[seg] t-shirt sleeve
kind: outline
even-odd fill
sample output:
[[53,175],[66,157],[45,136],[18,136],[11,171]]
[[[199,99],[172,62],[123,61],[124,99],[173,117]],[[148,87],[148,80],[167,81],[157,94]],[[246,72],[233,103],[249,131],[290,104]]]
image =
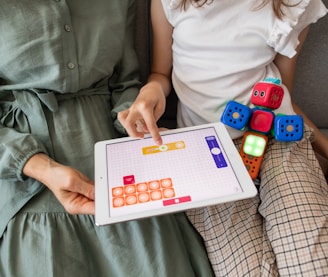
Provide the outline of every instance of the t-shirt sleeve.
[[276,52],[288,57],[292,58],[296,53],[296,49],[299,43],[298,37],[302,30],[312,23],[314,23],[327,14],[327,9],[321,0],[304,0],[302,1],[296,0],[288,2],[292,5],[289,7],[284,7],[283,10],[284,15],[282,19],[276,19],[275,23],[270,36],[268,40],[268,44],[275,49]]
[[169,23],[173,26],[175,25],[175,21],[178,16],[181,12],[181,9],[177,8],[179,7],[180,0],[161,0],[164,12]]

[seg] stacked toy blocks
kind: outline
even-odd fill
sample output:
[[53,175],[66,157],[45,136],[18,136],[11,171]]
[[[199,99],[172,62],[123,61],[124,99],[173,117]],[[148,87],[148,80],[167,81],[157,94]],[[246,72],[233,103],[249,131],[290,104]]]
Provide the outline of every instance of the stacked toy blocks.
[[254,109],[234,101],[229,101],[222,115],[221,120],[226,125],[238,130],[245,130],[240,150],[240,154],[245,165],[250,175],[253,180],[257,178],[268,142],[271,135],[277,140],[286,142],[302,140],[303,134],[303,118],[298,115],[285,115],[279,114],[277,115],[273,112],[280,107],[284,95],[284,91],[282,87],[279,79],[267,79],[258,83],[254,86],[252,91],[251,102],[254,106]]

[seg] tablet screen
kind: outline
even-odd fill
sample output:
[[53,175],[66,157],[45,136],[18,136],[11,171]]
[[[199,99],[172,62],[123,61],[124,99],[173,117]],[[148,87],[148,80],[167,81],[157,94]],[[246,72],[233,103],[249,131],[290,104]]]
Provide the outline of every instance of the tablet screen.
[[207,126],[197,129],[188,129],[174,133],[162,133],[163,142],[161,146],[155,145],[152,138],[122,140],[116,139],[104,144],[106,164],[106,172],[104,177],[107,188],[107,204],[108,217],[117,222],[122,218],[128,219],[141,217],[145,215],[158,214],[190,207],[196,207],[217,202],[222,198],[233,199],[235,195],[240,195],[243,191],[240,181],[220,139],[217,129],[213,126]]

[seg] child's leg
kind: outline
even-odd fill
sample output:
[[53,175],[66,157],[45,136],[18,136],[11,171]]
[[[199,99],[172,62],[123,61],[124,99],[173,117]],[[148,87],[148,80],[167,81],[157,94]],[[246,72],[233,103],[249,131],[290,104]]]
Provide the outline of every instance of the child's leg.
[[328,188],[313,152],[308,137],[311,133],[306,130],[306,138],[297,143],[281,143],[272,141],[268,148],[262,167],[261,173],[262,177],[260,195],[251,199],[188,211],[186,212],[189,219],[204,239],[210,261],[217,276],[278,276],[278,270],[281,276],[323,276],[327,274],[328,248]]
[[312,132],[306,130],[304,140],[296,143],[281,143],[273,141],[268,148],[262,165],[260,194],[261,202],[259,211],[265,220],[266,231],[274,253],[280,276],[327,276],[328,270],[328,186],[313,152],[309,138]]
[[326,177],[327,179],[328,173],[328,159],[324,157],[320,154],[316,152],[315,155],[316,153],[316,158],[317,158],[320,165],[322,169],[324,174]]
[[[257,196],[253,198],[199,209],[190,210],[186,212],[189,219],[203,238],[207,249],[208,255],[214,270],[216,276],[278,276],[278,272],[276,267],[274,254],[266,234],[265,227],[262,216],[258,212],[258,208],[260,204],[260,198]],[[236,142],[237,147],[240,147],[241,139]]]
[[263,219],[258,212],[259,200],[259,196],[254,198],[195,210],[190,210],[186,212],[190,220],[197,230],[203,237],[209,258],[216,276],[278,276],[278,273],[275,262],[275,258],[270,244],[266,235],[265,226],[263,223]]

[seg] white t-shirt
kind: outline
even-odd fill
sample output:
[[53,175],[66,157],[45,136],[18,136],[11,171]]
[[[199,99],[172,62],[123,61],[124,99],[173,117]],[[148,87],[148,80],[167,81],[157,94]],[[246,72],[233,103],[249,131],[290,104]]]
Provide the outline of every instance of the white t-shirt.
[[[168,20],[173,27],[173,61],[172,82],[180,101],[178,107],[178,127],[190,126],[219,121],[227,102],[232,99],[243,104],[249,105],[252,88],[258,82],[268,77],[273,78],[280,78],[280,74],[273,62],[275,55],[279,53],[288,57],[293,57],[296,53],[295,49],[299,43],[298,38],[300,32],[311,23],[315,22],[328,12],[321,0],[293,0],[288,2],[297,4],[291,8],[284,8],[285,17],[281,20],[275,17],[272,9],[271,2],[263,7],[256,6],[261,1],[246,1],[214,0],[209,4],[199,7],[191,5],[185,10],[176,7],[179,0],[162,0],[163,8]],[[293,114],[288,91],[285,87],[285,94],[282,106],[277,112],[288,114]],[[233,138],[239,137],[242,133],[230,130]]]

